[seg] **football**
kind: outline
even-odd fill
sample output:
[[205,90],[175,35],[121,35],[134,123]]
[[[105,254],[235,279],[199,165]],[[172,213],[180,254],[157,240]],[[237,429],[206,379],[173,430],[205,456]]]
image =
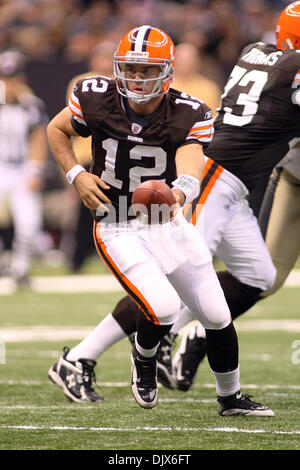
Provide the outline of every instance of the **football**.
[[176,204],[176,200],[173,192],[167,184],[159,180],[149,180],[140,184],[133,193],[132,198],[132,208],[137,217],[141,218],[143,222],[154,224],[157,223],[163,223],[169,220],[172,215],[170,208]]

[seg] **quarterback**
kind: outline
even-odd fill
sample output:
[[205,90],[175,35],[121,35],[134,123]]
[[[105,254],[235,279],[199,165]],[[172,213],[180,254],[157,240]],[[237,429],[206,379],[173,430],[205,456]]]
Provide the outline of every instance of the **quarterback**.
[[[215,136],[204,151],[208,157],[202,177],[200,194],[193,203],[184,207],[185,216],[203,235],[212,255],[216,254],[226,265],[227,271],[217,272],[233,319],[245,312],[261,298],[273,292],[288,272],[298,250],[297,237],[285,249],[285,259],[283,264],[282,255],[274,257],[269,234],[266,239],[278,270],[277,278],[273,262],[264,242],[256,218],[269,176],[274,166],[280,161],[299,134],[300,99],[299,76],[300,71],[299,36],[300,2],[294,2],[283,11],[277,23],[277,46],[261,43],[249,45],[242,51],[237,64],[234,68],[225,87],[220,108],[215,124]],[[200,362],[206,354],[206,331],[200,324],[185,335],[173,364],[177,377],[173,377],[170,356],[173,339],[180,329],[195,317],[188,308],[184,306],[171,331],[162,341],[158,353],[158,376],[160,381],[173,388],[189,390]],[[86,357],[96,360],[108,348],[126,335],[130,336],[135,330],[135,320],[138,309],[130,297],[125,297],[106,318],[87,338],[70,351],[69,358],[73,360]],[[296,174],[290,163],[280,177],[287,182],[288,173]],[[298,210],[294,202],[287,213],[286,209],[282,212],[287,215],[293,209]],[[297,201],[297,194],[294,190],[290,195]],[[297,160],[296,149],[293,153],[293,161]],[[275,226],[273,213],[270,225]],[[281,249],[276,241],[277,255]],[[298,188],[293,182],[292,188]]]
[[[157,402],[156,354],[160,341],[169,331],[179,315],[182,303],[189,307],[207,330],[207,356],[215,378],[220,415],[243,414],[261,416],[274,416],[273,411],[240,392],[237,336],[223,292],[212,264],[212,257],[199,231],[185,219],[181,210],[170,221],[155,227],[154,234],[134,216],[129,214],[132,193],[140,182],[152,179],[164,180],[172,189],[179,206],[187,205],[198,196],[205,162],[202,147],[213,138],[212,112],[203,102],[169,87],[173,79],[174,45],[168,35],[160,29],[145,24],[128,32],[121,40],[114,57],[114,80],[99,76],[83,79],[77,83],[70,98],[69,108],[62,110],[48,125],[48,137],[53,154],[95,219],[94,238],[98,252],[138,308],[136,320],[136,334],[131,355],[132,365],[131,389],[137,403],[144,408],[153,408]],[[72,362],[66,350],[49,371],[49,377],[62,388],[67,396],[75,401],[101,401],[90,384],[95,362],[82,357]],[[90,172],[86,172],[77,162],[69,141],[73,135],[92,136],[92,163]],[[118,218],[112,224],[107,215],[111,206]],[[78,377],[79,381],[70,386],[69,375]],[[125,204],[129,211],[123,210]]]

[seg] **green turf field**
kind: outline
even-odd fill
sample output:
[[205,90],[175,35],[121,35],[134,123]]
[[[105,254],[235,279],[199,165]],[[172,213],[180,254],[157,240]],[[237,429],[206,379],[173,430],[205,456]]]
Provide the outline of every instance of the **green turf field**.
[[[63,346],[73,346],[111,310],[123,293],[75,294],[44,294],[25,292],[0,296],[1,320],[0,333],[6,332],[6,341],[2,341],[2,363],[0,367],[0,450],[57,450],[61,449],[92,450],[231,450],[300,450],[300,314],[299,287],[284,288],[274,296],[261,302],[236,322],[240,343],[240,359],[242,390],[268,405],[275,411],[275,418],[232,417],[220,418],[217,413],[214,380],[205,360],[199,371],[196,382],[188,393],[173,391],[160,387],[158,404],[155,409],[147,410],[140,408],[133,399],[129,385],[130,377],[130,345],[128,339],[124,339],[103,355],[96,367],[97,382],[105,399],[104,403],[99,405],[70,403],[63,395],[60,388],[49,382],[47,372],[60,353]],[[5,362],[3,358],[3,346],[5,350]]]

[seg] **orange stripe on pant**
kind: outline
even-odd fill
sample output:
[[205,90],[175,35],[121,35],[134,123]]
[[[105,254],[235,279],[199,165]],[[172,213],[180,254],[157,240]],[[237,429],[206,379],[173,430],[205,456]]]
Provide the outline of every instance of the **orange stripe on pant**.
[[121,285],[132,299],[136,302],[141,311],[146,315],[147,319],[157,325],[161,325],[150,305],[142,294],[137,288],[120,270],[114,261],[108,253],[105,243],[101,238],[100,233],[100,222],[94,222],[94,240],[97,251],[99,255],[103,260],[106,264],[110,270],[117,279]]
[[210,178],[209,181],[206,186],[200,197],[199,202],[200,204],[204,204],[212,190],[216,182],[223,170],[223,169],[224,168],[219,165],[214,172]]
[[203,207],[217,180],[224,169],[223,167],[219,165],[209,158],[206,162],[202,177],[200,194],[196,200],[184,207],[183,213],[187,220],[195,226],[199,217]]

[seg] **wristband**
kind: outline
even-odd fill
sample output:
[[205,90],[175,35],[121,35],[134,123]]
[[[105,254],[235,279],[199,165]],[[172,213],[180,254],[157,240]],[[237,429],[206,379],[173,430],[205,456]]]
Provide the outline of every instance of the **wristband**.
[[84,172],[86,171],[84,167],[83,167],[79,164],[78,164],[73,167],[66,173],[66,177],[69,183],[72,184],[79,173]]
[[176,180],[172,182],[172,185],[174,189],[178,189],[182,191],[185,196],[185,204],[187,204],[191,202],[199,195],[200,189],[200,184],[198,179],[190,175],[180,175]]
[[300,105],[300,89],[298,88],[292,95],[292,103],[296,105]]

